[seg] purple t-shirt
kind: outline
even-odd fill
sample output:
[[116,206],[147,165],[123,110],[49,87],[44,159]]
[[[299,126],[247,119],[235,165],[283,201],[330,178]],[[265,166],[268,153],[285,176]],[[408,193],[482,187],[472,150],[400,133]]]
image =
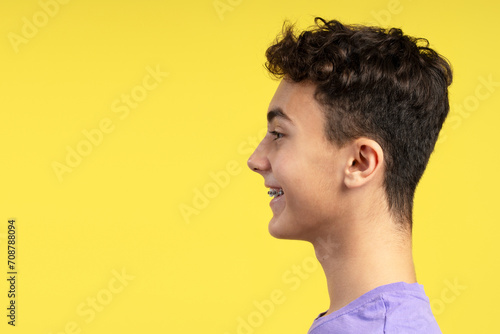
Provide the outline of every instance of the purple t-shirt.
[[417,283],[410,284],[403,282],[399,282],[378,287],[366,293],[346,306],[326,316],[322,316],[324,312],[316,318],[307,334],[329,334],[333,333],[350,334],[380,333],[395,334],[411,334],[415,333],[436,334],[442,333],[431,311],[429,300],[425,294],[423,286]]

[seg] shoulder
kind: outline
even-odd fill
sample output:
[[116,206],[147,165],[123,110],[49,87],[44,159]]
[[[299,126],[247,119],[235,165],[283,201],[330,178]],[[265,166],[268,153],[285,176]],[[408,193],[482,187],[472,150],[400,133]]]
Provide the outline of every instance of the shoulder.
[[422,285],[416,284],[406,284],[410,287],[405,287],[400,290],[381,295],[386,310],[385,319],[385,329],[384,333],[391,334],[402,333],[406,334],[415,333],[419,333],[440,334],[441,332],[432,312],[430,306],[429,300],[425,293]]
[[338,331],[344,333],[358,333],[367,332],[371,333],[404,334],[420,333],[433,334],[442,333],[431,311],[429,301],[421,285],[417,283],[411,284],[400,282],[382,286],[370,291],[343,308],[324,317],[318,317],[309,330],[309,334],[317,334],[330,333]]

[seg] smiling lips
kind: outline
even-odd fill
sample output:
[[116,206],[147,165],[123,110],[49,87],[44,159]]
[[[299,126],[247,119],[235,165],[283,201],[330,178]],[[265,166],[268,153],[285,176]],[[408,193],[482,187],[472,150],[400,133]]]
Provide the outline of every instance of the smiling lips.
[[284,194],[284,192],[282,188],[278,189],[271,189],[268,191],[268,195],[275,198],[280,196]]

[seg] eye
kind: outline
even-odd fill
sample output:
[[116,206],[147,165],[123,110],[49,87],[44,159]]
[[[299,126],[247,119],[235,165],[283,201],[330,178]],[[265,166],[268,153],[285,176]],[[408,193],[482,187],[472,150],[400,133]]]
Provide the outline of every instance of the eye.
[[274,136],[275,136],[274,140],[275,140],[279,139],[283,137],[283,134],[279,132],[275,131],[270,131],[269,133]]

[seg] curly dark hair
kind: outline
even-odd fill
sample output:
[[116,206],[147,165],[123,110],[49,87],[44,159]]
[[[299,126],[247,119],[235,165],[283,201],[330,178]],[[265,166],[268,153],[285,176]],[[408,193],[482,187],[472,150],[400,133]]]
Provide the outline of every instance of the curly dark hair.
[[423,174],[438,137],[439,132],[449,111],[448,88],[452,80],[452,70],[447,60],[429,47],[429,43],[426,39],[407,36],[398,28],[387,29],[358,25],[344,25],[337,20],[328,21],[316,16],[314,26],[296,36],[294,24],[284,23],[282,33],[266,51],[266,68],[276,78],[286,78],[297,82],[308,80],[316,85],[315,98],[324,110],[326,118],[326,137],[341,147],[349,141],[361,137],[368,137],[378,142],[384,151],[386,170],[384,185],[390,210],[400,222],[412,224],[413,199],[417,184]]

